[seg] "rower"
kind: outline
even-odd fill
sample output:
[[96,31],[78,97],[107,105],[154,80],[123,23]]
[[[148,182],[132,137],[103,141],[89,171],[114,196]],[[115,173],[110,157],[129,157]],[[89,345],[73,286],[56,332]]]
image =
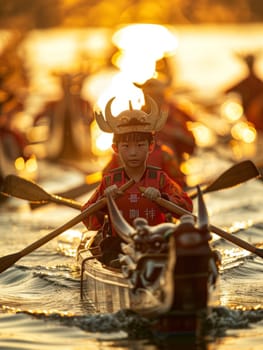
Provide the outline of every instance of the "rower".
[[[104,132],[113,133],[113,138],[112,149],[119,156],[123,166],[113,169],[103,176],[102,180],[91,197],[84,205],[82,209],[84,210],[107,194],[111,194],[116,199],[116,203],[126,221],[132,225],[134,220],[139,217],[144,218],[148,221],[149,225],[153,226],[167,221],[167,211],[156,204],[154,200],[160,196],[174,203],[191,212],[193,208],[192,200],[190,198],[180,185],[173,180],[160,168],[147,165],[147,160],[155,145],[154,138],[154,133],[161,130],[166,121],[167,116],[165,112],[160,111],[155,101],[150,97],[146,95],[145,101],[150,112],[147,113],[142,110],[133,109],[130,102],[130,109],[122,112],[114,118],[111,112],[111,107],[114,97],[107,104],[105,110],[105,117],[100,113],[95,112],[96,120],[99,126]],[[107,225],[107,237],[103,237],[108,241],[102,243],[104,256],[106,264],[118,257],[118,255],[121,251],[120,246],[121,240],[117,235],[110,222]],[[105,211],[96,213],[85,218],[83,222],[89,230],[101,230],[104,224],[104,218],[107,213],[107,208]],[[134,179],[134,184],[120,196],[119,187],[131,179]],[[142,194],[140,188],[146,188]],[[174,216],[173,221],[179,217]],[[109,254],[106,258],[106,250]]]

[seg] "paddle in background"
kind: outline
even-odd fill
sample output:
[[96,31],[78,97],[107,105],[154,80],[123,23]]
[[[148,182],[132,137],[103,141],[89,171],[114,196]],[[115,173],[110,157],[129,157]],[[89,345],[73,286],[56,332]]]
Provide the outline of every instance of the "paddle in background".
[[[33,181],[23,178],[13,174],[8,175],[4,178],[1,189],[1,194],[7,196],[11,196],[29,201],[30,201],[30,209],[36,209],[51,202],[68,206],[77,209],[81,209],[81,204],[72,199],[91,191],[96,188],[100,181],[98,180],[101,178],[101,174],[99,172],[86,176],[85,183],[79,185],[74,188],[62,193],[54,194],[50,194]],[[65,196],[69,198],[65,198]]]
[[[203,194],[219,190],[224,189],[230,188],[247,181],[253,178],[257,178],[262,177],[258,169],[253,162],[249,160],[246,160],[235,164],[220,175],[219,177],[206,187],[204,188],[201,187]],[[196,197],[198,193],[197,191],[188,194],[192,199]]]
[[29,201],[33,203],[48,204],[46,203],[53,202],[59,204],[63,204],[72,208],[80,210],[82,205],[74,200],[69,198],[62,197],[58,195],[47,193],[44,189],[34,182],[18,176],[12,174],[5,177],[2,188],[1,193],[7,196],[11,196]]

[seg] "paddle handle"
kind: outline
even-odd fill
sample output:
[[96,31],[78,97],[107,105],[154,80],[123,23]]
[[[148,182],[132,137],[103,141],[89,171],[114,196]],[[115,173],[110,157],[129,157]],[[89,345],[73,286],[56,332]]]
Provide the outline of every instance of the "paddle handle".
[[[263,253],[262,249],[259,249],[236,236],[232,235],[225,231],[213,225],[209,225],[210,230],[218,235],[223,238],[239,246],[244,249],[249,251],[261,257],[263,257]],[[174,203],[160,197],[155,200],[156,203],[169,211],[175,213],[180,216],[185,215],[189,215],[193,216],[196,221],[197,217],[195,215],[183,208],[182,208]]]

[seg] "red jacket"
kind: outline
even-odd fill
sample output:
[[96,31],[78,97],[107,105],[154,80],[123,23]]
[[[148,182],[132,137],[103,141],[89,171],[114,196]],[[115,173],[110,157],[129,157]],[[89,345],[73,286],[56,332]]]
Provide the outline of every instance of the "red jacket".
[[[122,196],[116,199],[116,203],[126,221],[133,225],[133,220],[137,217],[142,217],[148,220],[149,225],[153,226],[166,221],[166,210],[162,208],[152,201],[142,196],[142,194],[139,187],[154,187],[159,189],[163,197],[171,201],[185,209],[191,212],[193,208],[191,199],[189,197],[176,182],[169,178],[167,174],[159,168],[148,166],[142,179],[129,188]],[[103,180],[87,203],[83,206],[83,210],[90,206],[102,197],[106,188],[107,187],[115,184],[119,187],[124,184],[129,180],[123,168],[117,168],[104,175]],[[87,228],[93,230],[98,230],[103,224],[103,216],[101,212],[86,218],[83,221]],[[104,214],[107,213],[107,209],[105,208]]]

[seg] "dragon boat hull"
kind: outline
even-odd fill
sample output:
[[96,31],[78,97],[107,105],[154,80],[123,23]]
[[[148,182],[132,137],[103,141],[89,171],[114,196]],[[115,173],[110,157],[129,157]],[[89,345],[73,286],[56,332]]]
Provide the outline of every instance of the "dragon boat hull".
[[[106,198],[110,216],[119,237],[103,237],[99,235],[82,242],[79,248],[78,259],[81,269],[81,297],[93,304],[95,312],[104,313],[112,313],[124,309],[129,309],[150,320],[154,331],[161,333],[182,333],[189,332],[197,334],[203,333],[202,326],[204,318],[209,311],[218,276],[218,266],[220,262],[220,257],[217,252],[212,249],[210,244],[211,236],[209,228],[207,211],[199,189],[199,212],[197,225],[192,215],[183,215],[178,223],[167,222],[154,226],[149,226],[147,220],[140,218],[134,219],[134,227],[130,226],[122,216],[112,197]],[[116,246],[116,240],[122,241],[118,255],[119,268],[114,268],[117,259],[112,259],[112,248]]]
[[123,276],[122,272],[118,269],[111,268],[106,266],[97,259],[92,254],[90,250],[84,250],[79,252],[78,261],[81,267],[81,298],[90,302],[95,313],[113,313],[123,309],[130,308],[130,302],[128,281]]
[[[158,286],[149,286],[149,288],[133,288],[129,279],[126,278],[121,270],[107,266],[97,259],[89,249],[79,250],[78,261],[81,268],[81,298],[89,303],[89,311],[92,305],[92,312],[104,314],[109,313],[114,313],[124,309],[129,309],[150,320],[153,331],[160,334],[190,334],[198,335],[203,333],[203,325],[207,315],[210,311],[210,305],[214,302],[215,288],[207,262],[202,266],[202,271],[197,268],[200,257],[199,253],[193,257],[182,256],[182,259],[177,257],[177,270],[174,278],[176,282],[171,284],[166,281],[162,281],[162,276],[169,268],[165,262],[163,265],[163,255],[159,257],[158,268],[161,278],[157,278],[158,282]],[[150,263],[148,257],[144,257],[141,262],[142,265]],[[158,257],[152,255],[155,265]],[[170,297],[164,298],[163,293]],[[162,283],[168,284],[164,287]],[[189,261],[185,266],[186,260]]]

